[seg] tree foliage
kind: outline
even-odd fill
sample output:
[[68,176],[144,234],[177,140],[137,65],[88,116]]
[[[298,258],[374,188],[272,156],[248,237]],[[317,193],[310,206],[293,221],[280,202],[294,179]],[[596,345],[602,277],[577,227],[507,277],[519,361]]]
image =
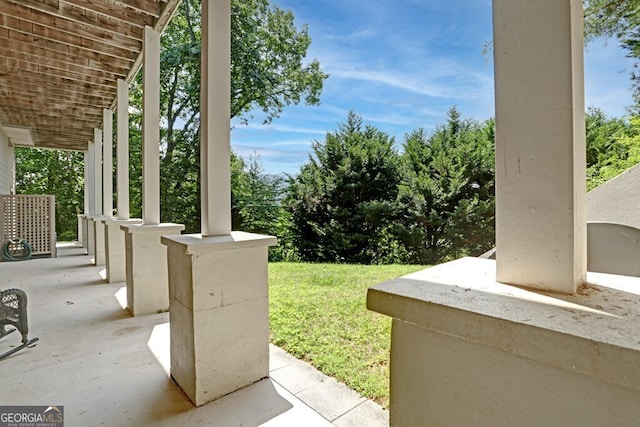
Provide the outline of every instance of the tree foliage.
[[299,260],[294,250],[292,236],[290,230],[291,222],[290,215],[285,209],[282,202],[284,195],[286,184],[283,177],[265,174],[260,156],[252,156],[246,161],[232,153],[232,217],[233,229],[262,234],[273,235],[278,238],[278,246],[269,249],[269,257],[271,261],[294,261]]
[[280,205],[279,201],[283,178],[265,174],[259,157],[250,157],[248,162],[236,157],[237,161],[242,167],[238,172],[237,185],[234,195],[234,210],[236,210],[238,219],[237,228],[249,232],[267,234],[274,234],[274,226],[278,221],[280,213]]
[[393,138],[371,126],[364,126],[360,117],[351,111],[345,123],[340,125],[336,132],[327,134],[324,142],[313,142],[313,152],[307,164],[303,165],[298,176],[291,180],[287,204],[291,217],[295,244],[301,258],[308,261],[367,263],[381,262],[389,255],[388,232],[396,213],[394,208],[400,179],[399,158],[393,146]]
[[628,119],[609,118],[600,109],[589,109],[586,118],[587,169],[587,189],[590,190],[622,173],[640,162],[640,117],[632,116]]
[[478,255],[494,246],[494,169],[495,136],[493,119],[482,123],[462,119],[454,107],[449,112],[448,122],[430,134],[420,129],[406,136],[403,154],[399,156],[393,148],[393,139],[371,126],[363,127],[361,119],[354,113],[350,113],[346,123],[339,126],[338,132],[328,134],[325,141],[313,143],[313,154],[308,163],[302,166],[299,176],[291,182],[287,205],[291,213],[296,246],[302,259],[312,261],[372,263],[393,262],[434,263],[468,254]]
[[640,0],[584,0],[585,14],[585,30],[586,40],[590,41],[597,37],[615,37],[627,52],[628,57],[635,59],[634,69],[631,74],[631,78],[634,89],[634,98],[637,108],[640,103],[640,75],[638,71],[640,64]]
[[266,123],[277,117],[287,105],[298,104],[303,98],[306,105],[319,105],[324,80],[329,76],[322,72],[319,62],[315,60],[305,63],[306,54],[311,41],[306,24],[299,29],[295,28],[294,17],[291,11],[286,11],[269,4],[268,0],[233,0],[231,15],[231,91],[232,95],[231,112],[232,117],[240,117],[255,109],[260,109],[264,114]]
[[56,222],[57,239],[61,241],[70,240],[75,240],[77,235],[77,214],[82,213],[84,205],[83,181],[84,173],[84,156],[81,152],[16,147],[15,151],[16,165],[16,190],[18,194],[43,194],[55,196]]
[[[287,105],[304,102],[308,105],[317,105],[326,74],[321,71],[318,61],[304,62],[311,41],[306,26],[296,29],[293,13],[269,5],[268,0],[233,0],[231,4],[231,118],[239,116],[244,124],[250,119],[249,112],[261,108],[267,122],[278,116]],[[186,232],[197,232],[200,228],[200,168],[199,161],[200,139],[200,52],[201,30],[200,20],[201,0],[183,0],[177,12],[163,33],[161,41],[161,115],[164,119],[161,128],[161,221],[184,223]],[[131,167],[132,185],[130,192],[132,200],[140,200],[140,135],[140,118],[133,114],[131,135],[132,157]],[[132,84],[131,103],[134,110],[142,111],[141,75]],[[255,228],[255,224],[242,223],[241,208],[233,206],[233,224],[236,229]],[[232,180],[243,179],[244,165],[232,158]],[[243,182],[232,182],[232,192],[242,191]],[[237,202],[246,196],[240,193],[232,195],[232,201]]]
[[494,180],[495,168],[494,164],[495,140],[493,119],[481,124],[471,120],[462,120],[457,110],[452,108],[446,125],[440,126],[429,136],[422,128],[406,136],[404,147],[404,174],[400,189],[400,209],[403,215],[400,225],[399,236],[409,251],[410,261],[418,263],[434,263],[466,255],[478,255],[494,246],[494,219],[495,201]]
[[638,38],[638,25],[640,22],[640,2],[637,0],[584,0],[585,18],[585,36],[588,41],[601,36],[618,38],[621,42],[626,43],[637,44]]

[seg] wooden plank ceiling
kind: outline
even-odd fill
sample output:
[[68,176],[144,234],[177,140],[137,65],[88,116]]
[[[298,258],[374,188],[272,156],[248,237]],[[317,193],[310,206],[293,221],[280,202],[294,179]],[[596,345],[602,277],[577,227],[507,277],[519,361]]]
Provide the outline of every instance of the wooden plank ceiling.
[[117,78],[131,81],[140,67],[144,26],[149,25],[162,32],[180,0],[0,0],[0,124],[5,127],[30,129],[34,147],[80,150],[86,150],[88,140],[93,140],[93,128],[101,128],[103,108],[114,108]]

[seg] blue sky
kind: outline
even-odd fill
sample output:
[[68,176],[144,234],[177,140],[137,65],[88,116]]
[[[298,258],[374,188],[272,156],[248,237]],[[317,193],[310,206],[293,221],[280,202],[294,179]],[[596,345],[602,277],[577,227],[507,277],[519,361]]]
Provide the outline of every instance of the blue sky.
[[[323,141],[327,132],[333,132],[346,120],[348,111],[353,110],[362,117],[365,124],[370,124],[394,137],[399,148],[406,134],[419,128],[430,130],[445,122],[448,109],[455,105],[464,118],[483,120],[494,115],[492,55],[482,55],[483,45],[491,39],[491,0],[271,0],[272,4],[295,13],[297,27],[307,23],[312,41],[308,54],[309,59],[318,59],[324,71],[331,75],[325,82],[320,107],[290,106],[269,125],[263,126],[258,113],[248,126],[236,124],[231,134],[232,149],[244,158],[259,154],[266,172],[296,174],[302,164],[308,160],[312,141]],[[585,85],[587,106],[597,106],[611,116],[622,116],[631,101],[629,73],[632,65],[614,40],[606,41],[600,40],[588,46],[585,58]]]

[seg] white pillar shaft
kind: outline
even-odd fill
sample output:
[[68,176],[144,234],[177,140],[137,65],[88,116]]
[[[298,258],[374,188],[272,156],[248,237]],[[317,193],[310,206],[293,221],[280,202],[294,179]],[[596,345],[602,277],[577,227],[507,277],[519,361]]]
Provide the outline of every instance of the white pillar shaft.
[[103,207],[104,215],[109,217],[113,216],[113,113],[108,109],[103,109]]
[[99,216],[103,215],[102,202],[103,187],[102,178],[102,131],[99,129],[94,129],[94,134],[95,154],[94,161],[95,167],[94,171],[95,181],[95,192],[94,196],[95,200],[95,214]]
[[89,163],[90,165],[89,148],[89,143],[88,148],[84,152],[84,209],[83,213],[86,215],[90,213],[90,201],[89,203],[90,197],[89,176],[90,170]]
[[159,141],[160,135],[159,131],[160,111],[160,34],[151,27],[146,25],[144,33],[143,93],[143,145],[142,149],[143,159],[143,170],[142,207],[144,224],[154,225],[160,223],[160,188],[159,155]]
[[120,78],[117,82],[117,181],[117,213],[118,219],[125,220],[129,219],[130,214],[129,207],[129,116],[128,112],[129,104],[128,84]]
[[201,68],[201,201],[202,234],[206,236],[227,235],[231,234],[230,158],[230,0],[216,1],[204,0],[202,4],[202,45]]
[[87,179],[86,183],[88,191],[88,214],[92,216],[96,214],[96,196],[95,198],[96,191],[95,172],[96,166],[95,141],[90,141],[88,144],[88,149],[87,162],[85,165],[87,169]]
[[539,0],[533,1],[493,0],[496,113],[496,239],[497,279],[502,282],[565,293],[574,293],[586,278],[585,151],[584,118],[583,36],[582,0]]

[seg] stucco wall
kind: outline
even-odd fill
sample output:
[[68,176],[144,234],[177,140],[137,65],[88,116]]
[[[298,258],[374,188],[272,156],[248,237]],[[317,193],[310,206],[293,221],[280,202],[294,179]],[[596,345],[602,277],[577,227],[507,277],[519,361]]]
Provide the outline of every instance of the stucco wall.
[[[600,381],[593,378],[514,354],[504,350],[434,332],[399,320],[394,320],[391,353],[391,399],[390,423],[392,427],[413,426],[603,426],[636,426],[639,414],[637,403],[640,395],[637,391]],[[492,333],[501,333],[499,328]]]
[[640,278],[590,272],[587,278],[589,285],[574,295],[544,293],[496,282],[495,261],[475,258],[462,258],[374,286],[368,290],[367,307],[371,310],[393,317],[391,345],[390,387],[390,427],[424,426],[637,426],[640,416],[640,343],[640,318],[637,314],[637,302],[640,297]]
[[587,221],[593,221],[614,222],[640,228],[640,164],[639,164],[611,180],[590,191],[587,195]]
[[14,194],[14,170],[15,166],[14,157],[14,148],[9,145],[8,138],[0,126],[0,194]]

